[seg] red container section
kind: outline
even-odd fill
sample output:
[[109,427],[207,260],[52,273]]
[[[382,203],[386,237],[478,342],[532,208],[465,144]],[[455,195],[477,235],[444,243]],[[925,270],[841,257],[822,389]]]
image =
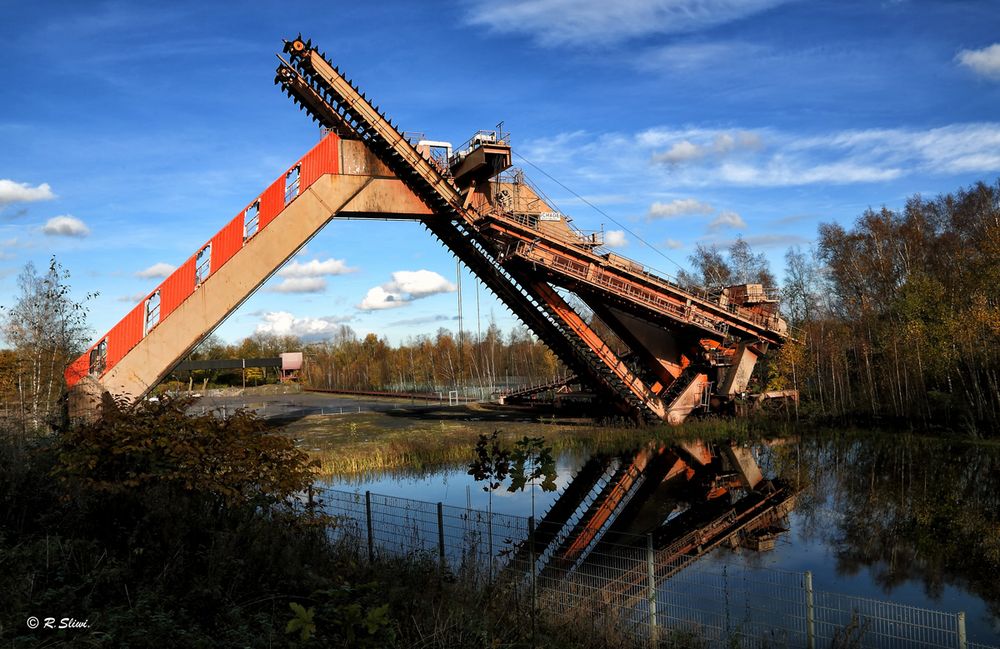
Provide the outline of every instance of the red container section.
[[195,277],[195,258],[191,257],[162,282],[159,288],[160,292],[160,303],[159,322],[163,322],[170,314],[176,308],[193,293]]
[[258,231],[262,230],[284,210],[285,173],[273,183],[260,195],[260,207],[258,224]]
[[210,272],[214,273],[243,247],[244,213],[241,212],[211,239],[211,261]]
[[330,134],[325,137],[301,159],[300,186],[303,190],[325,174],[337,174],[339,170],[339,140],[336,135]]
[[106,365],[107,369],[113,366],[142,339],[143,335],[145,300],[140,303],[107,334],[108,344],[108,349]]
[[[65,370],[65,376],[68,386],[72,387],[89,372],[89,354],[101,340],[108,340],[105,372],[115,366],[144,337],[145,302],[148,296]],[[300,165],[300,194],[322,175],[338,173],[338,137],[334,134],[328,134],[298,162],[290,168]],[[196,257],[192,256],[151,293],[160,290],[160,323],[194,291]],[[243,247],[244,209],[211,239],[211,259],[210,274],[214,274]],[[260,200],[258,232],[262,230],[285,209],[284,199],[286,171],[257,198],[250,202],[249,206]]]

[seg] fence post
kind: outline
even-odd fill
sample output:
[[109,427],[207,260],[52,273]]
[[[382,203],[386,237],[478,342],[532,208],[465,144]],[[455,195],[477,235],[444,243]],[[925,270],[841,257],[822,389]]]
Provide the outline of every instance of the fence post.
[[366,513],[367,533],[368,555],[370,563],[374,563],[374,540],[371,501],[371,495],[370,491],[365,491],[365,497]]
[[531,624],[532,644],[534,641],[536,622],[537,596],[536,562],[535,557],[535,520],[533,515],[528,518],[530,574],[531,576]]
[[968,646],[966,632],[966,627],[965,612],[962,611],[957,613],[956,617],[958,641],[958,649],[967,649]]
[[807,649],[815,649],[815,621],[812,576],[811,570],[804,573],[804,581],[806,601],[806,622],[807,644]]
[[443,504],[438,501],[437,506],[438,538],[439,560],[441,573],[443,573],[445,568],[445,542],[443,522]]
[[488,508],[487,525],[489,561],[489,578],[491,584],[493,582],[494,572],[494,557],[493,534],[493,522],[492,501],[491,496]]
[[658,646],[657,612],[657,596],[655,578],[655,559],[652,534],[647,534],[647,560],[648,592],[649,626],[650,646],[654,648]]

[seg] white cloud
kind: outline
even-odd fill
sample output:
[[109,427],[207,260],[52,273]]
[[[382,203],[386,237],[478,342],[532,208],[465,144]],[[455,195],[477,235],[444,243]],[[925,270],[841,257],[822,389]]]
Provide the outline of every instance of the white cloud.
[[409,302],[401,294],[389,291],[381,286],[377,286],[368,290],[365,296],[359,304],[357,308],[364,310],[382,310],[406,306]]
[[145,269],[134,273],[138,277],[144,279],[166,278],[167,277],[176,270],[176,266],[163,262],[157,262]]
[[[810,240],[802,236],[791,234],[766,234],[740,237],[753,248],[783,248],[796,245],[802,245],[810,243]],[[728,239],[714,242],[721,248],[730,248],[738,239]]]
[[677,72],[693,72],[711,68],[725,68],[744,61],[760,59],[771,54],[767,47],[758,44],[743,42],[722,41],[718,42],[680,43],[652,49],[645,52],[635,61],[639,69],[649,72],[660,72],[666,70]]
[[424,316],[413,318],[393,321],[388,323],[389,326],[414,326],[449,321],[457,319],[457,316],[448,316],[441,314],[435,314],[437,315]]
[[255,330],[256,333],[268,333],[278,335],[293,335],[308,339],[318,339],[335,333],[343,323],[350,321],[350,316],[304,317],[296,317],[291,313],[283,311],[265,312]]
[[756,150],[762,148],[762,140],[759,134],[747,131],[725,132],[716,133],[707,143],[694,143],[686,139],[676,142],[666,151],[653,155],[653,161],[674,165],[708,158],[721,158],[734,151],[741,150]]
[[896,167],[885,168],[845,161],[828,164],[798,164],[792,160],[772,159],[760,165],[727,163],[720,166],[717,170],[719,179],[733,185],[756,186],[793,186],[813,184],[851,184],[886,181],[895,179],[903,175],[903,169]]
[[684,247],[684,243],[678,240],[669,238],[664,241],[662,245],[667,248],[673,250],[680,249]]
[[49,200],[56,198],[50,187],[46,182],[33,187],[27,183],[19,183],[9,179],[0,179],[0,209],[14,203],[23,202],[33,202]]
[[716,231],[725,228],[745,228],[747,225],[743,218],[738,213],[731,211],[721,211],[709,224],[709,231]]
[[437,273],[429,270],[418,270],[416,271],[397,271],[392,274],[393,280],[385,287],[410,295],[412,299],[417,299],[440,293],[456,291],[456,286]]
[[652,34],[689,33],[740,19],[784,3],[789,0],[619,0],[615,3],[604,0],[510,0],[504,4],[485,0],[473,0],[468,20],[474,25],[482,25],[502,33],[526,33],[542,45],[606,45]]
[[676,199],[668,203],[658,202],[654,202],[650,207],[647,216],[648,219],[669,218],[685,215],[696,214],[709,214],[715,210],[710,204],[691,198]]
[[133,304],[137,304],[143,301],[148,295],[148,293],[135,293],[135,294],[120,296],[116,298],[116,301],[121,302]]
[[0,260],[7,260],[14,259],[16,255],[13,251],[15,249],[21,247],[18,242],[18,238],[11,238],[1,241],[0,242]]
[[607,247],[614,248],[621,248],[628,245],[628,241],[623,230],[609,230],[605,232],[604,242]]
[[374,287],[369,290],[357,308],[364,310],[378,310],[402,307],[415,300],[441,293],[452,292],[456,291],[456,286],[437,273],[427,270],[397,271],[392,274],[392,280],[379,286]]
[[348,267],[345,260],[330,258],[325,260],[314,259],[304,263],[297,261],[293,261],[278,272],[279,276],[290,278],[312,278],[326,276],[335,276],[355,272],[356,268]]
[[327,287],[327,281],[322,277],[291,277],[284,279],[278,284],[268,289],[273,292],[282,293],[321,293],[325,291]]
[[50,236],[64,236],[82,238],[90,235],[90,230],[83,221],[71,215],[62,215],[50,218],[42,228],[43,233]]
[[971,69],[978,74],[990,78],[1000,80],[1000,43],[996,43],[978,50],[963,50],[956,57],[959,63]]
[[562,142],[561,150],[552,149],[550,164],[571,164],[574,175],[597,186],[633,187],[632,194],[667,183],[674,188],[694,188],[728,186],[755,187],[782,187],[879,183],[919,174],[949,175],[1000,172],[1000,121],[954,124],[928,129],[895,128],[839,131],[806,134],[772,129],[749,130],[688,128],[684,129],[653,128],[633,134],[614,133],[597,134],[575,133],[570,137],[555,136],[543,142]]

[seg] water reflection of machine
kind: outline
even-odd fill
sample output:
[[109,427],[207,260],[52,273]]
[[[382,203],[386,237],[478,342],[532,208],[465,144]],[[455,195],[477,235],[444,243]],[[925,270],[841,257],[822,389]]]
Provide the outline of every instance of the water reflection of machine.
[[720,445],[691,442],[672,446],[652,444],[627,457],[596,456],[587,462],[537,525],[532,546],[538,572],[552,577],[614,560],[614,550],[652,542],[656,577],[665,579],[720,546],[765,550],[772,548],[778,535],[787,530],[786,517],[795,504],[795,491],[781,479],[766,479],[749,449],[730,444]]

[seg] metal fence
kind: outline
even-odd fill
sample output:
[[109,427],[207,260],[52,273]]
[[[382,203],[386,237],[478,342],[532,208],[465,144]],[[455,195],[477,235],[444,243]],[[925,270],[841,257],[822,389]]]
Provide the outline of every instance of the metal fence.
[[544,541],[561,538],[559,530],[535,528],[534,519],[382,495],[323,489],[316,492],[322,510],[336,518],[330,534],[354,538],[369,558],[422,555],[440,563],[441,569],[474,580],[510,579],[525,599],[541,611],[570,613],[597,626],[612,624],[639,639],[685,639],[701,647],[849,647],[861,649],[919,648],[1000,649],[966,639],[964,613],[949,613],[815,589],[811,574],[749,567],[681,557],[665,563],[656,559],[651,537],[625,538],[633,543],[590,543],[577,561],[551,556]]

